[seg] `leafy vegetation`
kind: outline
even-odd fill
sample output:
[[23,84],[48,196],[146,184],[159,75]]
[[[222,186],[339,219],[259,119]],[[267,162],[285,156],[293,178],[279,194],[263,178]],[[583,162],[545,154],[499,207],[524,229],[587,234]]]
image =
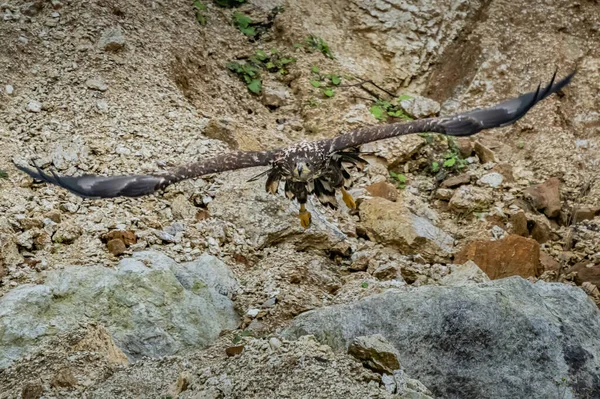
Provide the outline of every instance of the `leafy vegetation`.
[[400,105],[400,101],[408,99],[413,98],[407,95],[403,95],[391,101],[387,101],[379,99],[369,109],[372,115],[377,119],[381,121],[385,121],[389,117],[400,118],[404,120],[410,120],[414,119],[405,113],[404,109]]
[[241,62],[235,61],[227,63],[227,68],[231,71],[235,73],[246,83],[247,87],[252,93],[257,94],[261,93],[262,87],[261,70],[265,70],[272,73],[278,73],[282,75],[289,73],[288,66],[296,61],[295,58],[284,56],[276,49],[271,49],[268,53],[262,50],[257,50],[254,55]]
[[199,0],[195,0],[193,4],[195,11],[196,18],[200,25],[206,25],[207,21],[206,17],[204,13],[207,9],[206,5],[199,1]]
[[322,74],[318,66],[311,66],[311,77],[310,84],[315,88],[320,88],[322,93],[325,98],[330,98],[334,96],[335,92],[334,87],[341,84],[342,79],[339,75],[335,74]]
[[368,288],[369,285],[368,282],[364,281],[361,284],[361,288],[365,289]]
[[283,7],[274,7],[269,13],[265,21],[254,21],[246,14],[239,12],[235,12],[232,17],[233,24],[246,36],[252,41],[258,40],[262,35],[272,28],[276,16],[284,10]]
[[[309,51],[316,50],[320,51],[322,54],[331,59],[334,59],[334,56],[330,49],[329,45],[321,38],[315,35],[311,34],[305,40],[305,46]],[[298,48],[302,46],[301,44],[295,44],[294,47]]]
[[243,337],[250,337],[254,336],[252,332],[253,331],[245,330],[240,333],[241,334],[236,334],[233,338],[232,340],[233,344],[237,344],[241,341]]
[[0,178],[4,178],[4,179],[8,178],[8,173],[5,171],[1,169],[0,170]]
[[[431,162],[429,169],[432,174],[441,174],[444,176],[448,174],[448,172],[457,172],[469,165],[467,161],[461,157],[458,147],[454,138],[448,137],[446,139],[447,147],[447,151],[443,153],[442,158]],[[434,137],[434,136],[443,137],[438,135],[428,134],[429,136]],[[431,142],[427,143],[430,144],[436,139],[432,138]]]
[[231,71],[235,73],[245,82],[247,86],[250,91],[256,94],[260,94],[262,87],[262,81],[260,78],[260,69],[248,62],[244,63],[236,62],[231,62],[227,64],[227,68]]
[[399,174],[392,171],[389,171],[390,176],[395,182],[396,186],[400,189],[404,189],[406,185],[406,180],[407,182],[406,176],[403,174]]
[[252,38],[257,35],[256,29],[252,26],[253,22],[251,18],[244,14],[236,11],[233,15],[233,23],[242,33],[248,37]]
[[216,5],[220,7],[228,8],[232,8],[237,7],[246,2],[248,0],[213,0]]

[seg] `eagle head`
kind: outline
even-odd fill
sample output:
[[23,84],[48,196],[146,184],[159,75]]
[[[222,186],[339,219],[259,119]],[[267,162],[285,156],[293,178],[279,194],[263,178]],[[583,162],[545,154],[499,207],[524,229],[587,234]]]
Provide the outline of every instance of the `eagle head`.
[[301,158],[303,159],[298,159],[294,161],[291,169],[292,180],[300,182],[306,182],[313,179],[315,176],[315,169],[311,162],[305,158]]

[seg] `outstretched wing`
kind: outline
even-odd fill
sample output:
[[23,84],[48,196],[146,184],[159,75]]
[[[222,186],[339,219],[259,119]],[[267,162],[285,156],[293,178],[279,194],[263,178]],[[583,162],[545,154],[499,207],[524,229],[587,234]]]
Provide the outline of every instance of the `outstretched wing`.
[[32,169],[17,165],[17,168],[36,179],[60,186],[81,197],[98,198],[106,198],[122,196],[137,197],[151,194],[172,184],[180,181],[208,174],[251,167],[268,165],[275,155],[273,151],[263,152],[236,152],[224,154],[195,163],[182,166],[160,174],[152,175],[108,176],[86,175],[77,177],[67,176],[60,176],[53,172],[47,174],[39,168]]
[[323,140],[322,144],[326,149],[328,144],[331,152],[339,151],[343,149],[375,141],[398,136],[416,133],[435,132],[453,136],[468,136],[473,135],[483,130],[505,126],[513,123],[524,116],[535,104],[568,85],[576,72],[573,72],[561,80],[555,83],[556,72],[549,84],[543,88],[538,87],[536,91],[527,93],[520,96],[500,103],[490,108],[473,110],[447,117],[433,118],[363,128],[355,130],[328,140]]

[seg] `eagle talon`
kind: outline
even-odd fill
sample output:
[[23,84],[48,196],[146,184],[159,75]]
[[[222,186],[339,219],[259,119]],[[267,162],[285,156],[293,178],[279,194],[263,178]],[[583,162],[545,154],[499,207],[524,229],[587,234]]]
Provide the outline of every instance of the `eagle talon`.
[[301,224],[302,227],[306,229],[311,225],[311,212],[307,211],[304,204],[301,204],[300,209],[299,216]]
[[341,189],[342,195],[342,197],[344,202],[349,209],[356,209],[356,204],[351,194],[347,192],[344,188]]

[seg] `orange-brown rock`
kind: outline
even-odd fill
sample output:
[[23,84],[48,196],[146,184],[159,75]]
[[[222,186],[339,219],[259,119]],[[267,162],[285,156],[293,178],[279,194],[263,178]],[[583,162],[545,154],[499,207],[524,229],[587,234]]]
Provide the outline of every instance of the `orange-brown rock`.
[[572,221],[575,224],[584,220],[589,220],[594,218],[595,216],[600,214],[600,207],[595,207],[584,206],[576,208],[573,212]]
[[520,211],[510,216],[510,222],[512,226],[511,231],[512,234],[515,234],[520,236],[527,237],[529,234],[527,217],[523,211]]
[[455,257],[454,263],[461,264],[469,260],[473,261],[492,279],[498,279],[516,275],[525,278],[538,276],[542,273],[540,262],[540,247],[538,242],[532,239],[526,238],[516,235],[510,235],[502,240],[494,241],[474,241],[467,244]]
[[116,256],[121,255],[126,252],[126,248],[125,244],[121,239],[115,238],[107,242],[107,248],[110,253]]
[[560,263],[547,253],[541,249],[540,254],[540,262],[542,269],[544,272],[551,271],[556,271],[556,272],[560,270]]
[[585,282],[589,282],[600,288],[600,264],[596,264],[593,262],[587,261],[583,261],[576,264],[569,269],[569,273],[573,272],[577,273],[574,279],[576,284],[581,285]]
[[458,138],[456,141],[457,147],[460,154],[463,158],[465,158],[470,157],[474,150],[474,145],[473,141],[469,138],[463,138],[465,137],[461,138]]
[[484,164],[490,162],[494,162],[496,161],[494,152],[490,149],[483,145],[479,142],[475,142],[474,146],[474,150],[483,165]]
[[228,357],[232,357],[238,355],[242,353],[244,349],[244,345],[235,345],[237,346],[233,346],[226,348],[226,353]]
[[68,388],[76,386],[78,383],[77,379],[74,376],[70,368],[63,368],[56,373],[52,379],[50,383],[51,386],[57,388]]
[[446,188],[453,188],[461,185],[470,183],[471,176],[470,175],[465,173],[466,174],[456,175],[458,176],[453,176],[445,180],[441,183],[441,187]]
[[555,177],[549,179],[545,182],[540,184],[534,185],[526,189],[526,193],[535,209],[539,210],[543,210],[547,217],[554,218],[559,216],[562,204],[561,205],[560,190],[560,180]]
[[398,197],[398,191],[396,187],[392,184],[384,181],[382,181],[370,185],[366,187],[367,190],[372,196],[384,198],[391,201],[396,201]]
[[114,239],[118,239],[122,241],[127,246],[137,243],[137,239],[134,232],[129,230],[113,230],[106,233],[103,237],[103,239],[108,242]]
[[511,183],[515,182],[512,165],[508,163],[499,163],[491,169],[493,170],[491,171],[500,173],[504,178],[504,179],[507,183]]

